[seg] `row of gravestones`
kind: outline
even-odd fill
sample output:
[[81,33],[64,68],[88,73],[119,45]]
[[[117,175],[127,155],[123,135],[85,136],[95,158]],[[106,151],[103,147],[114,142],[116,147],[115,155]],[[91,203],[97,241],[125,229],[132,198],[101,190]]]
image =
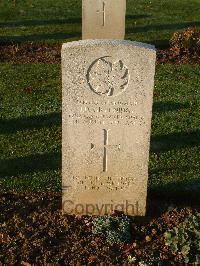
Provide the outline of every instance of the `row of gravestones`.
[[63,44],[62,51],[62,79],[63,83],[62,108],[62,157],[63,211],[68,214],[85,215],[100,215],[109,214],[117,210],[129,215],[145,215],[147,190],[150,135],[156,52],[153,46],[142,43],[124,41],[126,4],[126,0],[83,0],[83,36],[85,40]]

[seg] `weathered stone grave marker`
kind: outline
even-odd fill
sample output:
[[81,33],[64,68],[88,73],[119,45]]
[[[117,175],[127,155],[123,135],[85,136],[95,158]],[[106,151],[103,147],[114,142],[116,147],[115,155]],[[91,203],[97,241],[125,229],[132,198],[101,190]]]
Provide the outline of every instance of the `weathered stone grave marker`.
[[156,52],[153,46],[141,43],[116,40],[86,40],[64,44],[62,48],[63,101],[62,150],[63,201],[63,211],[70,214],[82,214],[103,215],[118,210],[130,215],[145,215],[148,173],[148,164],[152,106],[155,65]]
[[124,39],[125,31],[125,24],[126,4],[126,0],[82,0],[82,15],[83,19],[82,20],[82,39]]

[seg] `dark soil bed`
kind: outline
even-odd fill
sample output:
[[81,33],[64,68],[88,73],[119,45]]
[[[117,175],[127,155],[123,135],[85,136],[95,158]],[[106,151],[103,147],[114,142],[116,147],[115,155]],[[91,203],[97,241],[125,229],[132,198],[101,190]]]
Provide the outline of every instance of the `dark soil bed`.
[[[31,43],[24,43],[22,44],[0,44],[0,62],[4,62],[21,63],[25,64],[28,63],[42,63],[53,64],[60,63],[61,57],[61,44]],[[161,50],[157,49],[157,63],[184,64],[189,63],[193,64],[196,63],[200,63],[200,55],[193,55],[193,56],[186,54],[180,56],[172,54],[174,53],[169,49]]]
[[10,44],[8,45],[4,44],[0,45],[0,62],[8,62],[24,64],[29,63],[42,63],[53,64],[60,63],[61,57],[61,45],[59,44],[53,44],[55,45],[47,44],[25,43],[23,44]]
[[[0,265],[47,265],[47,263],[53,263],[49,265],[99,265],[127,265],[129,256],[132,253],[136,254],[138,258],[144,258],[151,265],[153,256],[157,256],[164,265],[176,265],[184,261],[181,256],[172,253],[169,248],[165,244],[163,238],[163,233],[184,221],[188,215],[196,211],[194,206],[182,208],[188,204],[182,203],[174,208],[166,203],[158,202],[154,199],[149,199],[151,207],[146,218],[132,218],[132,239],[129,244],[119,245],[111,245],[107,243],[105,239],[92,233],[92,218],[63,215],[61,211],[61,197],[59,193],[49,194],[18,194],[0,194]],[[159,206],[160,210],[163,214],[158,217],[158,210],[153,206]]]

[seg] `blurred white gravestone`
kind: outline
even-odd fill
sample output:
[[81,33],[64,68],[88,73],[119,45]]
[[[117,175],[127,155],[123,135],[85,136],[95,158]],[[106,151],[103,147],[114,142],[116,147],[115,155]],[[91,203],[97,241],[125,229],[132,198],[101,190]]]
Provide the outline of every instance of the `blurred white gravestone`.
[[124,39],[125,31],[125,26],[126,4],[126,0],[82,0],[82,39]]
[[150,137],[154,80],[156,53],[154,46],[130,41],[104,40],[88,40],[63,44],[62,51],[62,76],[63,88],[62,111],[62,165],[63,199],[63,211],[69,214],[86,215],[100,215],[109,214],[116,210],[121,211],[129,215],[145,215],[147,190]]

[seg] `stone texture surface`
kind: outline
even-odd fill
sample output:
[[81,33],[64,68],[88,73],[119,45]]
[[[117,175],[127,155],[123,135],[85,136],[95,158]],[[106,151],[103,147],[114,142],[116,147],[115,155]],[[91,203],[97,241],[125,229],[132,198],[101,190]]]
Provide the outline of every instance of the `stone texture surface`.
[[82,0],[82,39],[124,39],[125,31],[125,26],[126,4],[126,0]]
[[153,46],[137,42],[113,40],[88,40],[63,44],[62,51],[62,79],[63,85],[62,128],[62,168],[63,190],[63,209],[66,213],[102,215],[106,213],[110,213],[114,210],[121,210],[130,215],[145,215],[148,174],[149,149],[152,109],[154,79],[156,52]]

